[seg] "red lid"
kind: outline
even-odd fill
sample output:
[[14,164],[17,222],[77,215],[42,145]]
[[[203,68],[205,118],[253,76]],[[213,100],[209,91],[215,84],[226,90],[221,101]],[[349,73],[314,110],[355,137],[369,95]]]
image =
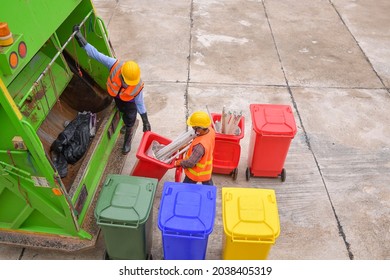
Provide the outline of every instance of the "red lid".
[[252,119],[252,124],[253,128],[258,134],[267,135],[280,135],[294,137],[297,130],[295,121],[293,113],[291,107],[288,105],[259,104],[258,104],[250,104],[250,108]]

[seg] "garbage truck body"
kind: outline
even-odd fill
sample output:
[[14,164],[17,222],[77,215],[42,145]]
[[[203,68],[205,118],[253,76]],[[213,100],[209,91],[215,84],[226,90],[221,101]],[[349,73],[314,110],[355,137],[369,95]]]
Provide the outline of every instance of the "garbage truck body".
[[[0,138],[0,243],[17,245],[49,248],[72,251],[94,246],[99,231],[93,217],[94,205],[106,173],[119,173],[123,163],[123,156],[117,156],[116,151],[121,123],[121,118],[106,90],[107,69],[97,62],[87,57],[85,51],[80,48],[74,38],[73,26],[78,24],[87,40],[103,53],[113,56],[104,22],[98,17],[91,0],[65,0],[61,1],[43,0],[26,1],[18,0],[9,1],[0,0]],[[96,132],[92,135],[86,151],[78,161],[67,165],[67,176],[60,176],[57,168],[53,163],[52,146],[67,124],[80,114],[88,111],[96,117]]]

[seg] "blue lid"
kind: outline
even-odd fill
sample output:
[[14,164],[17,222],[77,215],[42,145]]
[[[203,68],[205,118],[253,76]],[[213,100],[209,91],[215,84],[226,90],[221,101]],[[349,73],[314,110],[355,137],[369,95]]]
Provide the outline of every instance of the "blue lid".
[[165,233],[188,235],[207,235],[211,233],[213,229],[216,207],[216,186],[214,186],[171,182],[165,182],[164,185],[160,205],[158,219],[158,225],[160,230]]

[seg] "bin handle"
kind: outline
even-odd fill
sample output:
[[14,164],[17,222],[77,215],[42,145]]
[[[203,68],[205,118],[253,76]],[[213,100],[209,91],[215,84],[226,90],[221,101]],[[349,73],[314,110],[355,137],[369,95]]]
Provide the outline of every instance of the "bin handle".
[[167,196],[172,194],[172,189],[173,188],[169,187],[165,190],[165,195]]
[[[114,221],[108,222],[104,222],[100,219],[100,215],[97,219],[97,223],[108,225],[115,227],[124,228],[132,228],[137,229],[139,227],[140,221],[140,215],[133,207],[134,212],[136,213],[138,217],[136,225],[132,225],[124,223],[121,224],[117,223],[112,222]],[[102,210],[101,212],[108,208],[109,206],[108,206],[103,209]]]
[[173,231],[165,231],[164,229],[163,233],[164,231],[164,236],[180,237],[181,236],[186,237],[190,237],[194,239],[204,239],[206,238],[206,234],[204,233],[195,235],[189,234],[178,234]]
[[271,138],[289,138],[293,139],[294,137],[295,136],[280,134],[267,134],[265,133],[260,135],[265,136]]
[[99,218],[97,221],[98,224],[107,225],[114,227],[123,228],[132,228],[137,229],[139,226],[139,221],[138,221],[136,226],[123,224],[118,224],[106,222],[102,222]]
[[263,223],[270,229],[273,234],[273,237],[266,240],[259,238],[257,239],[259,240],[250,240],[242,238],[236,237],[234,237],[234,229],[238,226],[239,222],[233,227],[231,237],[233,241],[238,241],[246,243],[260,243],[258,242],[265,244],[274,244],[275,242],[275,233],[272,227],[266,222]]
[[[191,236],[196,237],[196,235],[192,235],[188,234],[189,235],[179,234],[172,234],[178,231],[171,230],[167,230],[167,228],[164,224],[164,226],[162,226],[162,230],[164,233],[168,232],[172,233],[169,235],[182,236]],[[203,239],[206,235],[206,225],[203,223],[204,222],[197,217],[196,218],[202,225],[204,229],[201,234],[200,232],[199,235],[201,235],[202,233]],[[168,224],[166,223],[175,217],[175,216],[173,215],[165,221],[165,224]]]
[[266,244],[274,244],[275,242],[275,238],[271,238],[271,240],[262,240],[261,238],[258,240],[250,240],[246,239],[234,238],[232,235],[232,240],[235,241],[239,241],[243,243],[254,243],[259,244],[257,243]]
[[214,199],[213,192],[212,191],[208,191],[207,193],[207,197],[209,200],[213,200]]
[[233,196],[231,192],[229,192],[225,194],[224,198],[226,202],[230,201],[234,198],[231,197]]
[[105,183],[104,185],[106,186],[110,185],[110,183],[112,180],[112,178],[108,178]]

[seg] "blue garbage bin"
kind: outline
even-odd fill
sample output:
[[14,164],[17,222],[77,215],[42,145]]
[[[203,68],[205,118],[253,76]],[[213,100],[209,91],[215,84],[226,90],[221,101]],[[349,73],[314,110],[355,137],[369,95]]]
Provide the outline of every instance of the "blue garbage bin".
[[165,260],[202,260],[206,257],[208,238],[213,229],[216,207],[216,186],[211,186],[171,182],[165,182],[163,189],[158,216],[158,226],[162,233],[163,252]]

